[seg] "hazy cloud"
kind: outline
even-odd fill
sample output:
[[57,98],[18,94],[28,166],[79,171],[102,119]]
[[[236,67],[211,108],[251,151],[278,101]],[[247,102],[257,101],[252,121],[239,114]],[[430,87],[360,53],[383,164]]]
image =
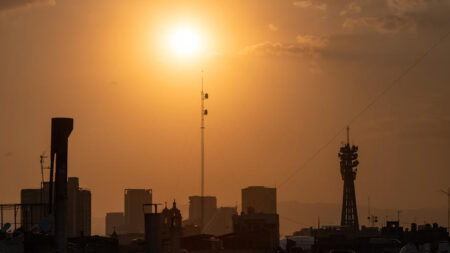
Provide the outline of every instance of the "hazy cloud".
[[310,0],[302,0],[298,1],[294,1],[293,4],[296,7],[303,8],[307,8],[311,7],[322,11],[326,11],[327,9],[327,4],[325,3],[314,3]]
[[428,4],[432,2],[432,0],[388,0],[387,2],[389,7],[396,10],[401,11],[412,11],[421,10],[425,9]]
[[53,5],[55,4],[55,0],[0,0],[0,11],[27,8],[39,5]]
[[285,56],[287,55],[303,57],[308,59],[308,69],[311,73],[318,74],[322,73],[322,69],[318,61],[320,57],[323,50],[327,47],[328,43],[328,39],[321,37],[314,36],[310,35],[298,35],[296,38],[296,43],[287,43],[271,42],[269,41],[249,46],[243,49],[240,53],[242,55],[265,56]]
[[391,16],[373,17],[347,18],[344,22],[343,27],[348,29],[365,28],[371,28],[381,33],[397,33],[401,31],[411,31],[415,30],[416,24],[413,19],[405,16],[389,15]]
[[326,37],[322,37],[310,35],[298,35],[296,38],[298,44],[305,48],[317,49],[321,49],[325,48],[328,44],[328,40]]
[[303,0],[301,1],[297,1],[293,2],[293,5],[297,7],[306,8],[312,6],[312,2],[309,0]]
[[245,48],[241,51],[241,54],[250,55],[274,55],[276,56],[289,54],[292,55],[299,55],[303,56],[314,57],[318,56],[323,49],[327,47],[328,43],[328,39],[323,37],[316,36],[310,35],[298,35],[296,38],[296,43],[286,43],[272,42],[268,41],[249,46]]
[[279,30],[279,28],[273,24],[269,24],[268,27],[269,30],[274,32]]
[[315,8],[320,9],[318,10],[326,11],[327,9],[327,4],[323,3],[321,3],[316,5],[315,4]]
[[241,50],[241,54],[246,55],[273,55],[294,54],[304,54],[305,50],[300,46],[296,44],[290,43],[292,44],[287,44],[283,43],[266,41],[267,42],[264,42],[249,46]]
[[360,5],[358,3],[352,2],[345,9],[340,12],[340,16],[344,16],[349,15],[358,14],[360,13],[362,9]]
[[418,28],[424,31],[439,30],[449,26],[450,16],[450,0],[387,0],[387,6],[394,15],[398,15],[408,17],[413,20],[414,20]]

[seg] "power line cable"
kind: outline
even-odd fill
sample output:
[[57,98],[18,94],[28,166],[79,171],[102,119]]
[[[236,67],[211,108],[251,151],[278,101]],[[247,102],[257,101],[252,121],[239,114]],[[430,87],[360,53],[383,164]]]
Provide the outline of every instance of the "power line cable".
[[[373,100],[369,103],[346,124],[348,126],[355,122],[359,118],[369,109],[382,97],[389,91],[394,87],[399,84],[401,80],[419,64],[423,60],[427,57],[432,50],[433,50],[450,35],[450,30],[436,41],[420,56],[414,61],[396,78],[384,89],[372,99]],[[339,136],[342,131],[346,129],[346,126],[338,130],[335,135],[331,136],[333,137],[323,145],[308,159],[297,169],[286,178],[277,188],[280,188],[287,183],[300,171],[306,168],[309,163],[311,162],[326,148]]]

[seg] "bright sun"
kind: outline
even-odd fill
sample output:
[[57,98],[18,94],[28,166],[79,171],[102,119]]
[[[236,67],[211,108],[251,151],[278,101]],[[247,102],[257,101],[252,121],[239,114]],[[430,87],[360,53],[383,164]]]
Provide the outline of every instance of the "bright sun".
[[201,34],[195,29],[191,27],[178,27],[173,30],[170,34],[169,38],[169,42],[171,49],[173,53],[176,57],[191,57],[199,54],[202,47],[202,42]]

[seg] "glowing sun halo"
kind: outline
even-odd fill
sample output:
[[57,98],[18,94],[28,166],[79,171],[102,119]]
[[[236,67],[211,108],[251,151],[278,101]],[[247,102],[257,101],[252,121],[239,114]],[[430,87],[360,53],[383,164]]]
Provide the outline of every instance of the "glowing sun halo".
[[186,57],[193,56],[199,53],[202,48],[202,41],[201,36],[199,32],[193,28],[189,27],[178,27],[173,30],[170,34],[169,39],[169,43],[171,50],[175,56],[180,57]]

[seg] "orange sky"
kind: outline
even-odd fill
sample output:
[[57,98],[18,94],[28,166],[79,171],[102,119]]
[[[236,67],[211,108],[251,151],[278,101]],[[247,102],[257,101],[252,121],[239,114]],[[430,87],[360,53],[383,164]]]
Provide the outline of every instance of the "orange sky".
[[[199,194],[200,138],[199,124],[200,72],[204,67],[206,88],[209,93],[206,138],[206,192],[218,197],[219,205],[234,205],[240,202],[240,189],[249,185],[278,186],[310,157],[420,55],[450,29],[450,0],[291,1],[259,0],[237,1],[148,1],[95,0],[17,1],[7,0],[0,3],[0,135],[0,202],[19,202],[20,188],[39,187],[39,155],[44,151],[49,152],[50,118],[55,116],[74,117],[75,125],[70,140],[69,175],[80,177],[81,186],[93,190],[93,216],[103,216],[105,212],[123,210],[123,188],[152,188],[157,201],[169,201],[174,198],[183,204],[188,202],[187,195]],[[450,186],[450,108],[449,95],[450,38],[446,39],[395,87],[351,125],[351,140],[360,147],[360,164],[356,184],[358,201],[365,204],[369,195],[374,206],[394,208],[443,207],[447,201],[437,192]],[[284,201],[340,203],[342,187],[337,158],[338,147],[345,137],[342,133],[312,162],[278,190],[278,199]],[[196,25],[209,40],[207,57],[180,62],[166,57],[162,37],[172,22],[185,22]]]

